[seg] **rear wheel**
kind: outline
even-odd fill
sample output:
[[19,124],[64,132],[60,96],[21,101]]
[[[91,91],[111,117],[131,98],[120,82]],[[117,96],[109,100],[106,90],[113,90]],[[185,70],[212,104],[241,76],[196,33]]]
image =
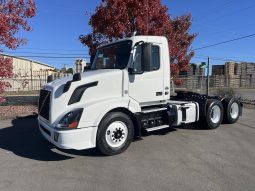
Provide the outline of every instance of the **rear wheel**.
[[226,99],[223,101],[224,107],[224,122],[231,124],[232,124],[238,121],[240,115],[241,109],[240,103],[237,99],[233,98],[228,98],[230,99]]
[[124,152],[129,146],[133,139],[134,133],[134,129],[132,121],[129,116],[123,113],[117,112],[111,112],[106,115],[101,122],[98,129],[97,138],[97,147],[99,151],[106,155],[115,155]]
[[202,124],[204,128],[209,129],[215,129],[219,127],[222,122],[223,118],[223,106],[221,102],[217,100],[208,100],[207,105],[206,111],[206,115],[202,120]]

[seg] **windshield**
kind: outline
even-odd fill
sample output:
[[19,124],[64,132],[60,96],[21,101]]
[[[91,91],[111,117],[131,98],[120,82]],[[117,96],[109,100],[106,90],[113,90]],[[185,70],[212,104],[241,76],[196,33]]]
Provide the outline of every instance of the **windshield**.
[[98,49],[92,66],[92,70],[101,69],[122,69],[126,68],[127,65],[129,60],[132,44],[132,41],[125,41],[103,47]]

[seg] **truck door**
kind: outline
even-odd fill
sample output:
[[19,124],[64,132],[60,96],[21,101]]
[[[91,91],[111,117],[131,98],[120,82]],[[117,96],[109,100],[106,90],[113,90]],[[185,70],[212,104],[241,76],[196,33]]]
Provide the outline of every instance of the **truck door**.
[[142,105],[151,104],[153,104],[153,102],[158,102],[164,99],[164,75],[162,63],[161,48],[162,48],[161,44],[153,44],[151,51],[152,55],[153,66],[151,71],[147,71],[145,72],[141,71],[141,65],[142,59],[141,54],[142,50],[141,45],[137,46],[135,53],[134,60],[132,64],[136,74],[129,74],[129,96],[136,100],[137,101]]

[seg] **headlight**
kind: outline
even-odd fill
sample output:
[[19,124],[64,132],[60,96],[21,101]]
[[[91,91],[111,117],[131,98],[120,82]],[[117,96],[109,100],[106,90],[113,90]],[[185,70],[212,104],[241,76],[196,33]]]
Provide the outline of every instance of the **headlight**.
[[56,127],[56,128],[61,129],[73,129],[77,128],[80,120],[81,114],[82,116],[83,109],[77,109],[68,113],[61,119]]

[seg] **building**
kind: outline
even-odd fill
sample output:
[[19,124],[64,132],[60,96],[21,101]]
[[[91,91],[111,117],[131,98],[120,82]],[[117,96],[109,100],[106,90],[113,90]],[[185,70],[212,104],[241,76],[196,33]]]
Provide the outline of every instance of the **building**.
[[213,65],[212,68],[212,73],[213,77],[215,75],[224,75],[225,73],[225,65]]
[[10,83],[12,87],[6,90],[7,91],[31,91],[38,90],[46,83],[48,75],[50,75],[55,72],[55,68],[52,66],[36,61],[25,58],[10,55],[4,54],[0,54],[0,56],[4,56],[3,57],[12,59],[13,65],[13,78],[11,79],[4,79],[5,81]]

